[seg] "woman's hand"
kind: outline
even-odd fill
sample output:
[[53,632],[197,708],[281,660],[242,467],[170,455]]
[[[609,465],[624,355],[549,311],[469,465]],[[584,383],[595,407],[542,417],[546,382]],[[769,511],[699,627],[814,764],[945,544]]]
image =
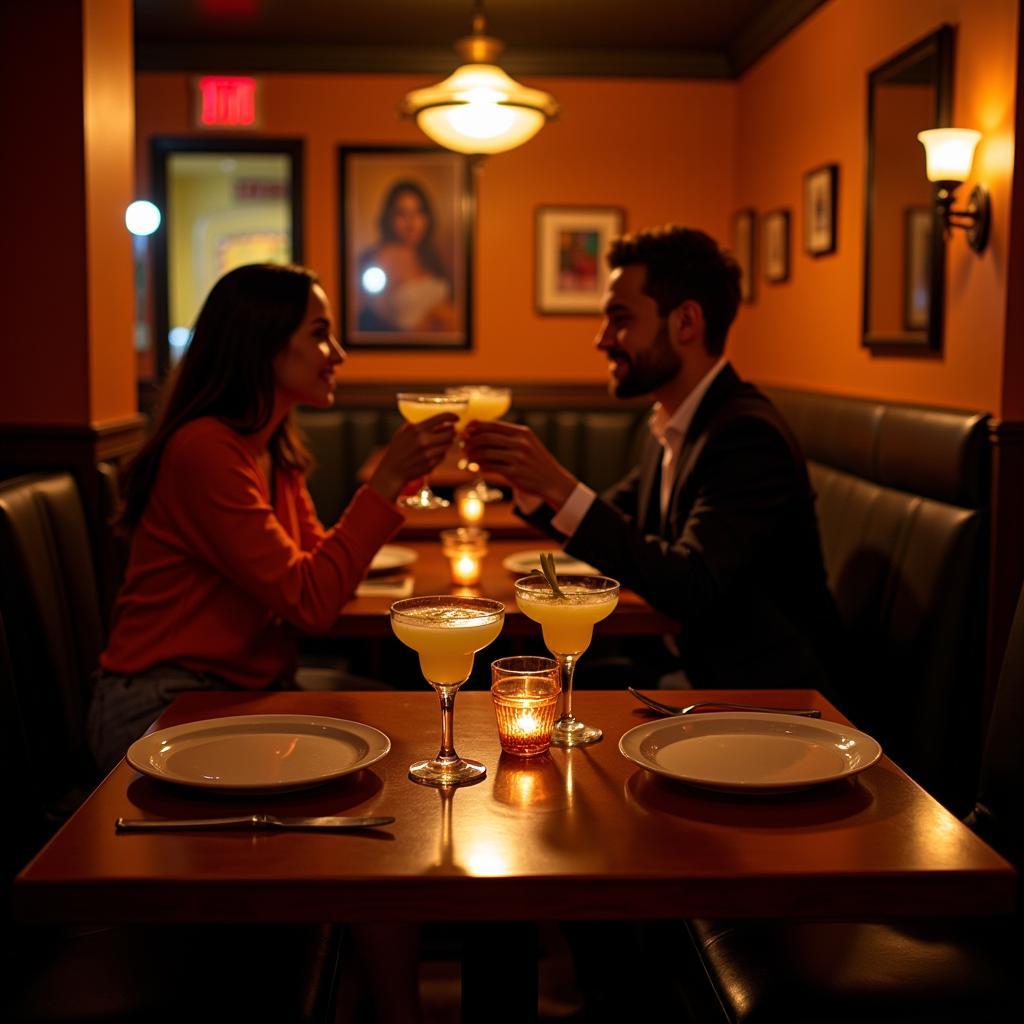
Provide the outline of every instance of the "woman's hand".
[[443,458],[455,435],[456,416],[451,413],[442,413],[416,424],[404,423],[395,434],[382,456],[373,474],[367,484],[390,501],[395,500],[408,483],[429,474]]
[[500,421],[481,422],[472,420],[463,433],[467,457],[480,465],[483,470],[501,473],[517,491],[539,497],[555,510],[560,509],[576,487],[578,480],[556,460],[528,427]]

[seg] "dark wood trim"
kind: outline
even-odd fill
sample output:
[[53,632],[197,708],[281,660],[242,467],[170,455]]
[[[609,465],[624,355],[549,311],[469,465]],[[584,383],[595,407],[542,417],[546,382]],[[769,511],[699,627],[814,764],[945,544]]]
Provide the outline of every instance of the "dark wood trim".
[[762,5],[762,9],[756,14],[728,48],[728,54],[733,76],[738,77],[755,63],[824,3],[824,0],[776,0],[776,2]]
[[[420,74],[443,78],[452,72],[459,61],[451,47],[396,47],[313,45],[274,45],[266,43],[167,43],[139,43],[134,51],[136,72],[183,71],[203,72],[215,67],[221,73],[337,73]],[[549,50],[516,48],[502,53],[501,66],[512,75],[643,77],[693,79],[728,79],[736,76],[728,55],[714,51],[583,49]]]
[[[812,14],[826,0],[767,0],[736,36],[718,49],[692,50],[675,48],[623,49],[610,45],[606,48],[579,48],[542,42],[538,33],[532,34],[540,46],[505,38],[508,48],[502,55],[501,64],[512,75],[594,76],[609,77],[620,76],[695,79],[726,79],[738,77]],[[149,37],[137,40],[134,51],[136,71],[217,71],[235,73],[280,72],[375,73],[389,74],[408,73],[442,77],[450,74],[458,61],[450,45],[357,45],[356,39],[340,44],[323,42],[305,45],[285,39],[278,42],[232,41],[221,38],[164,40]]]
[[1011,621],[1024,581],[1024,532],[1020,526],[1024,521],[1024,421],[993,420],[990,425],[990,441],[992,449],[992,503],[990,551],[988,631],[987,643],[988,657],[986,711],[990,709],[1004,654]]

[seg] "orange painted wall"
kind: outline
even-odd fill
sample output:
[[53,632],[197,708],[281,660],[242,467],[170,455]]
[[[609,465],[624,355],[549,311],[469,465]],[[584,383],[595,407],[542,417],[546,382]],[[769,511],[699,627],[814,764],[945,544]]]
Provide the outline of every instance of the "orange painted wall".
[[84,16],[84,56],[85,195],[87,226],[89,397],[92,423],[97,426],[133,416],[137,410],[134,347],[134,272],[131,237],[124,225],[124,211],[134,197],[134,71],[131,0],[89,0]]
[[[534,310],[534,209],[541,204],[617,205],[625,208],[627,228],[675,221],[701,227],[724,240],[734,192],[736,83],[567,78],[527,79],[525,83],[554,92],[562,107],[562,116],[522,148],[487,159],[478,178],[474,298],[475,342],[471,352],[431,354],[354,352],[342,373],[350,380],[419,379],[423,380],[586,381],[605,380],[605,363],[590,348],[599,321],[596,317],[538,316]],[[416,126],[398,119],[396,106],[407,90],[427,83],[423,76],[281,75],[263,76],[264,117],[261,135],[303,138],[306,150],[305,261],[321,274],[333,296],[338,288],[337,145],[426,143]],[[140,188],[144,188],[149,139],[155,135],[181,135],[190,133],[189,78],[183,74],[143,73],[137,76],[136,103]]]
[[[1002,397],[1010,199],[1013,162],[1018,0],[830,0],[742,77],[738,85],[738,153],[736,206],[792,207],[794,218],[793,270],[788,285],[759,289],[756,303],[740,312],[732,348],[737,365],[749,376],[777,384],[1000,412]],[[949,246],[945,343],[939,357],[878,356],[860,345],[866,143],[866,75],[873,68],[945,22],[956,26],[953,123],[985,132],[975,160],[974,179],[986,183],[992,192],[993,228],[988,250],[977,257],[958,236]],[[803,254],[802,172],[830,161],[840,164],[837,254],[816,259]]]

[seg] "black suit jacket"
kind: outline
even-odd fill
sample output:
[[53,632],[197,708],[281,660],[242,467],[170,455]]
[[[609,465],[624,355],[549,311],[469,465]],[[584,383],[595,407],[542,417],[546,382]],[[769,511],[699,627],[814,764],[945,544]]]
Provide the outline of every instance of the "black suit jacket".
[[[842,629],[826,580],[814,508],[814,496],[798,444],[770,400],[726,365],[710,386],[691,421],[675,471],[667,515],[661,523],[659,484],[662,447],[649,437],[639,464],[626,478],[596,499],[566,546],[567,552],[600,568],[679,623],[680,664],[695,687],[809,686],[831,692]],[[552,533],[550,509],[527,518]]]

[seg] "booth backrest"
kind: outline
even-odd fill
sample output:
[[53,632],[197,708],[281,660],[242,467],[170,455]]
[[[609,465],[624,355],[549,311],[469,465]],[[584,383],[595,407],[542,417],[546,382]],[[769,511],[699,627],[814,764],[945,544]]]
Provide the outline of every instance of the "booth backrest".
[[982,729],[988,478],[987,416],[980,413],[935,409],[790,390],[765,388],[801,441],[818,498],[818,518],[829,581],[850,637],[850,672],[845,684],[845,709],[855,722],[877,735],[889,755],[935,795],[960,811],[974,792]]
[[[566,467],[596,490],[602,490],[621,478],[637,459],[647,408],[634,405],[561,408],[545,404],[515,404],[506,419],[527,424]],[[320,518],[327,524],[336,520],[358,486],[357,473],[373,449],[387,443],[402,422],[395,409],[371,406],[361,407],[348,404],[327,410],[304,408],[298,412],[298,423],[308,440],[317,465],[308,484]]]
[[0,613],[5,621],[12,672],[33,765],[45,803],[56,820],[69,810],[94,774],[86,739],[85,714],[90,692],[90,678],[102,649],[103,635],[89,536],[77,488],[69,473],[21,476],[0,483]]

